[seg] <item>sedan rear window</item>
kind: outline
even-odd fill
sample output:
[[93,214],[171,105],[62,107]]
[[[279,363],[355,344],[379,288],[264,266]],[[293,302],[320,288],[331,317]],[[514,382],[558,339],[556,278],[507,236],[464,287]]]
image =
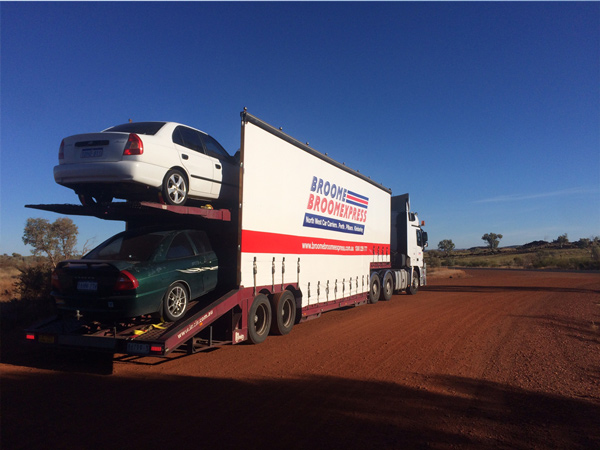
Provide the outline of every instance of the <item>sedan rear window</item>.
[[164,238],[164,233],[153,233],[151,234],[128,236],[120,236],[95,249],[86,255],[83,259],[90,259],[122,261],[148,261],[153,255],[157,247]]
[[136,123],[128,123],[112,127],[105,130],[102,132],[122,132],[139,134],[146,135],[154,135],[164,126],[166,122],[138,122]]

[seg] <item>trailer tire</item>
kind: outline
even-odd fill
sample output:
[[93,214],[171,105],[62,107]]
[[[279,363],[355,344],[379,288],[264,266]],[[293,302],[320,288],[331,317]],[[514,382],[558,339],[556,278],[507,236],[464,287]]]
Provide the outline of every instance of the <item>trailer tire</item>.
[[382,300],[389,301],[392,297],[394,290],[394,282],[393,278],[392,273],[388,271],[385,273],[382,284]]
[[369,303],[373,304],[378,302],[380,297],[381,291],[381,281],[378,273],[373,273],[370,280],[369,299]]
[[294,325],[296,314],[296,304],[294,295],[290,291],[286,290],[272,296],[271,303],[272,314],[271,327],[271,334],[278,335],[286,335],[291,331]]
[[186,288],[182,283],[176,282],[169,287],[163,299],[162,305],[163,305],[162,309],[163,317],[166,321],[174,322],[180,319],[184,314],[186,312],[189,298],[188,292]]
[[262,294],[258,294],[254,299],[248,313],[248,334],[249,342],[253,344],[258,344],[263,342],[268,336],[271,326],[271,320],[272,312],[270,303],[266,295]]
[[420,279],[419,272],[415,270],[414,269],[411,284],[406,290],[407,294],[412,295],[416,295],[419,289],[420,285]]

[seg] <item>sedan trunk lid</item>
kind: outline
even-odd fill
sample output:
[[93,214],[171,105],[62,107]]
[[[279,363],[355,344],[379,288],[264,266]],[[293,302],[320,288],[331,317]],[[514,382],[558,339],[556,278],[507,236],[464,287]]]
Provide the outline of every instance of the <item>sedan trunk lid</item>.
[[123,159],[123,154],[128,142],[130,133],[114,132],[105,132],[101,133],[90,133],[71,136],[63,140],[63,159],[58,162],[61,164],[73,164],[120,161]]

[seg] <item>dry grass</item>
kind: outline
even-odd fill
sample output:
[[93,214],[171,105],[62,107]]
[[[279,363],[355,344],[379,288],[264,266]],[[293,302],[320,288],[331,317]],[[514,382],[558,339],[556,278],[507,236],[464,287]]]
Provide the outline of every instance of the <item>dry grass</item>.
[[439,267],[435,268],[427,268],[427,278],[434,279],[457,278],[464,278],[469,277],[464,270],[456,269],[451,269],[444,267]]
[[20,273],[18,269],[14,267],[4,267],[0,269],[0,301],[3,302],[9,301],[18,297],[15,287],[16,282],[19,274]]

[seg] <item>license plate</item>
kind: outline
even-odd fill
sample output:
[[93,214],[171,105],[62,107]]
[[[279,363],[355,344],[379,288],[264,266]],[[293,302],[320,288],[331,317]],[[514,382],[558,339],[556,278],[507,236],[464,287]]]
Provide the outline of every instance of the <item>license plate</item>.
[[127,353],[144,354],[148,354],[149,352],[149,345],[147,344],[129,342],[127,345]]
[[77,284],[77,289],[80,291],[92,292],[96,292],[98,287],[98,283],[95,281],[78,281]]
[[53,335],[49,335],[41,334],[38,336],[38,340],[40,343],[49,344],[54,344],[55,342],[55,338]]
[[103,148],[92,148],[88,149],[83,149],[81,153],[81,158],[94,158],[101,157],[103,154]]

